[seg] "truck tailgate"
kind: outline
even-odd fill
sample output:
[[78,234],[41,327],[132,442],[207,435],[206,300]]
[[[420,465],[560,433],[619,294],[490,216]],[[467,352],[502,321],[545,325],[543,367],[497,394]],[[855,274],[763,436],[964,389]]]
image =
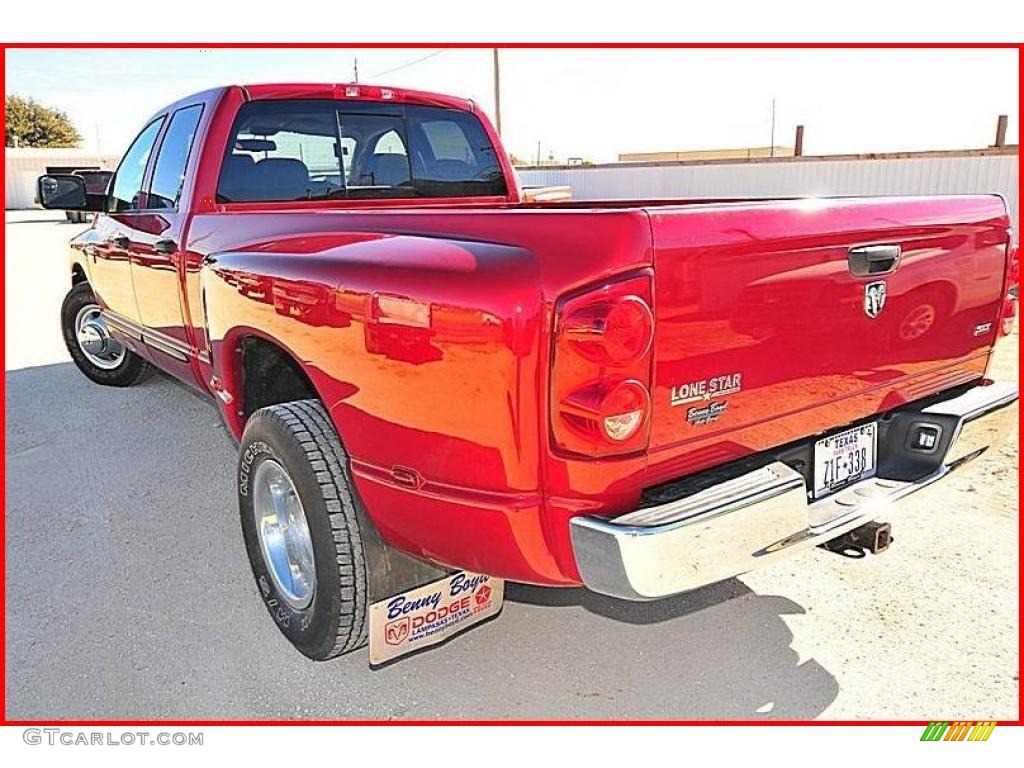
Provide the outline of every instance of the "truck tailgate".
[[655,483],[828,430],[982,376],[997,333],[1009,224],[1002,199],[995,196],[966,197],[833,199],[649,208],[655,249],[655,311],[654,400],[648,471],[649,481]]

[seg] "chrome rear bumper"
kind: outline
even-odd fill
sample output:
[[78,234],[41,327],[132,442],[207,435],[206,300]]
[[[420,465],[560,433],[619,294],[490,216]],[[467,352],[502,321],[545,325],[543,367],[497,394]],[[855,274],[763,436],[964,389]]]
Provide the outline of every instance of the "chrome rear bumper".
[[[573,549],[584,584],[594,591],[629,600],[651,600],[690,590],[753,570],[804,548],[828,541],[869,521],[884,516],[893,502],[942,478],[998,444],[1017,416],[1018,391],[1014,385],[990,383],[923,408],[899,410],[887,416],[878,446],[878,474],[817,501],[810,501],[803,475],[781,461],[771,461],[764,466],[684,498],[631,512],[610,520],[582,516],[571,519]],[[930,454],[911,450],[909,437],[919,425],[937,426],[942,432],[938,448]]]

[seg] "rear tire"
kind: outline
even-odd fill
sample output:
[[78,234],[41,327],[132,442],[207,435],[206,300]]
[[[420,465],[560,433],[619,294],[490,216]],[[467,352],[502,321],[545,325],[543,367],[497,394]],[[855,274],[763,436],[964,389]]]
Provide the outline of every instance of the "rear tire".
[[351,480],[347,457],[324,406],[317,400],[302,400],[261,408],[250,417],[242,437],[238,469],[238,499],[243,536],[259,594],[282,634],[302,653],[313,660],[327,660],[367,644],[368,590],[363,541],[358,522],[361,508]]
[[101,336],[95,329],[100,328],[103,334],[108,332],[99,315],[100,307],[88,283],[74,285],[65,298],[61,310],[61,321],[63,337],[68,351],[77,368],[91,380],[102,385],[121,387],[132,386],[139,383],[151,373],[151,365],[145,360],[112,339],[106,341],[113,346],[90,353],[81,338],[83,318],[88,318],[93,325],[92,332],[97,339]]

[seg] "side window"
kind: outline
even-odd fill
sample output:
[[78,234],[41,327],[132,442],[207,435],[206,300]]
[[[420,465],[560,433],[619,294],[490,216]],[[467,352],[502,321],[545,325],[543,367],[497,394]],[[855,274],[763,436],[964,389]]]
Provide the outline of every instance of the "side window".
[[152,209],[173,209],[177,207],[185,175],[188,160],[193,141],[202,112],[202,104],[181,109],[174,113],[157,155],[146,207]]
[[341,162],[346,145],[339,145],[336,113],[331,102],[296,101],[253,102],[242,108],[236,121],[233,136],[222,168],[218,186],[218,198],[224,202],[265,201],[289,201],[329,197],[344,187]]
[[149,124],[135,140],[123,158],[117,170],[112,192],[111,207],[112,213],[139,209],[145,172],[150,154],[165,118],[161,117]]

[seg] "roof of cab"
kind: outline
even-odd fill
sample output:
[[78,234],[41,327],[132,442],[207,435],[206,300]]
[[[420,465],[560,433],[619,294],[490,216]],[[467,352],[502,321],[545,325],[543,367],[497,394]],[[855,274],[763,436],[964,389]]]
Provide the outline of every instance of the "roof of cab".
[[445,107],[472,112],[476,109],[472,101],[441,94],[393,87],[372,85],[361,83],[272,83],[270,84],[253,84],[240,86],[250,100],[295,99],[328,99],[362,101],[392,101],[403,103]]
[[362,101],[392,101],[400,103],[449,108],[476,113],[476,104],[470,100],[429,92],[356,83],[269,83],[259,84],[224,86],[190,94],[158,110],[146,123],[184,107],[199,103],[215,103],[225,91],[235,88],[241,90],[247,100],[324,99]]

